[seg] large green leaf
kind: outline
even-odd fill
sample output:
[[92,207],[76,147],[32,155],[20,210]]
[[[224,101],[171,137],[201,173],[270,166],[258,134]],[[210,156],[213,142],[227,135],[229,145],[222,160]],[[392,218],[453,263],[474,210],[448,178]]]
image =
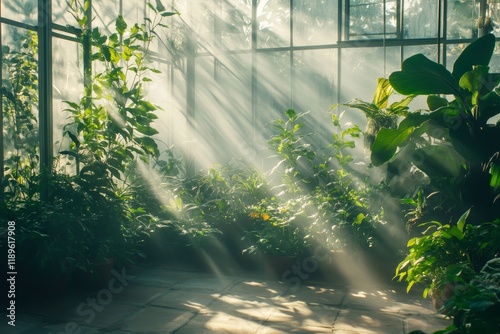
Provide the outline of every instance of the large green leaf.
[[417,149],[412,156],[412,161],[414,165],[429,176],[431,180],[439,178],[448,177],[454,178],[459,176],[463,162],[464,162],[463,158],[449,145],[431,145],[433,146],[428,146]]
[[450,94],[459,94],[459,89],[458,82],[444,66],[430,60],[420,53],[405,60],[402,66],[402,71],[393,72],[389,78],[390,83],[395,90],[400,93],[406,95]]
[[429,95],[427,98],[427,104],[429,108],[429,110],[435,110],[439,108],[444,107],[448,105],[448,100],[439,96],[435,95]]
[[394,155],[396,153],[397,147],[402,145],[409,135],[416,131],[426,131],[426,129],[421,129],[424,123],[431,120],[436,122],[439,124],[444,124],[445,120],[443,116],[446,111],[447,110],[443,108],[428,114],[412,113],[407,116],[399,125],[397,129],[386,129],[384,128],[379,131],[372,146],[371,160],[374,165],[378,166],[390,160]]
[[410,134],[414,131],[414,127],[408,127],[403,129],[390,129],[382,128],[378,133],[374,142],[372,146],[371,159],[374,166],[379,166],[388,161],[393,157],[396,152],[398,146],[407,139]]
[[489,63],[493,53],[495,45],[495,36],[491,34],[487,34],[476,40],[467,46],[457,59],[454,64],[453,69],[453,74],[452,74],[456,81],[460,80],[463,74],[467,72],[472,70],[473,66],[480,65],[487,66]]

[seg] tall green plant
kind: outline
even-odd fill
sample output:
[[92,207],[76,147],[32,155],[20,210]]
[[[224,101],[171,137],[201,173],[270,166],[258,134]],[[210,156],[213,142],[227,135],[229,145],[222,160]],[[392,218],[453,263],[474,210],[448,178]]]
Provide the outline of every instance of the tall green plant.
[[[401,71],[393,72],[388,79],[397,92],[406,95],[426,95],[429,110],[409,113],[399,124],[397,129],[384,128],[379,131],[372,147],[371,159],[374,165],[378,166],[390,161],[409,148],[412,163],[418,168],[428,175],[439,191],[460,194],[460,201],[455,210],[455,214],[462,212],[473,206],[472,216],[477,216],[477,221],[495,219],[500,211],[500,129],[500,123],[493,124],[489,121],[500,112],[500,96],[496,87],[500,81],[499,75],[489,73],[488,65],[493,53],[496,38],[489,34],[478,39],[465,48],[454,64],[452,73],[448,71],[445,67],[430,60],[420,54],[411,57],[404,61]],[[422,138],[428,138],[424,145],[414,145]],[[449,101],[441,95],[451,96],[453,100]]]
[[369,183],[362,182],[367,178],[350,166],[353,160],[351,150],[355,148],[355,140],[359,138],[361,133],[360,129],[355,125],[348,127],[342,126],[339,116],[332,114],[333,129],[330,146],[320,149],[314,148],[311,144],[314,140],[314,133],[304,134],[302,129],[305,127],[304,114],[299,114],[292,110],[286,110],[286,120],[278,120],[273,124],[277,133],[269,141],[271,146],[278,154],[281,160],[272,172],[277,174],[281,172],[283,184],[278,186],[282,191],[280,195],[281,200],[286,201],[301,198],[300,213],[295,216],[296,223],[301,226],[305,226],[308,231],[305,235],[318,238],[323,244],[333,248],[342,248],[346,247],[361,248],[368,247],[374,243],[375,229],[381,218],[380,213],[370,212],[370,188]]
[[36,178],[39,169],[38,124],[37,118],[38,108],[38,73],[37,54],[38,46],[36,33],[29,32],[21,39],[19,49],[3,46],[2,52],[2,65],[6,77],[2,79],[2,86],[1,90],[4,143],[4,178],[0,183],[4,191],[5,200],[16,198],[29,198],[36,197],[38,189]]
[[156,6],[148,4],[154,15],[152,19],[147,18],[148,24],[135,24],[130,27],[121,15],[115,21],[115,32],[109,36],[103,35],[98,28],[87,29],[88,18],[84,9],[77,1],[73,0],[69,4],[72,13],[79,25],[82,44],[85,48],[85,41],[90,40],[90,50],[82,50],[90,53],[92,65],[101,70],[92,76],[84,88],[84,95],[79,102],[66,101],[71,122],[64,126],[65,135],[72,141],[68,150],[64,150],[59,153],[74,157],[76,161],[76,171],[83,174],[85,170],[80,168],[81,163],[86,169],[95,164],[102,164],[111,175],[118,179],[123,178],[128,165],[137,157],[147,161],[149,157],[158,157],[159,153],[158,146],[153,138],[158,132],[152,125],[157,116],[155,112],[161,108],[146,100],[144,86],[151,81],[150,74],[160,72],[147,64],[149,47],[157,35],[155,29],[166,26],[161,22],[163,18],[177,13],[167,11],[159,0]]

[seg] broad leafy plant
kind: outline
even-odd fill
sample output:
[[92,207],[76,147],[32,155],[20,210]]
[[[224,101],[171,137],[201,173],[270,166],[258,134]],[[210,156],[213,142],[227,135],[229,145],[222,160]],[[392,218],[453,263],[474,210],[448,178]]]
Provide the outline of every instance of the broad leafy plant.
[[475,278],[465,284],[458,286],[455,293],[446,305],[450,315],[453,315],[453,324],[445,330],[434,332],[437,334],[458,334],[487,333],[496,333],[500,332],[500,319],[498,315],[500,311],[500,258],[494,258],[487,262]]
[[377,79],[377,87],[372,102],[366,102],[360,99],[356,98],[340,105],[335,105],[334,109],[341,105],[361,110],[367,118],[367,123],[364,135],[365,148],[370,149],[378,132],[383,128],[391,129],[396,128],[399,117],[407,116],[409,110],[408,106],[414,97],[412,94],[398,101],[389,104],[389,100],[394,94],[394,90],[388,79],[382,78]]
[[[495,37],[488,33],[466,47],[455,62],[451,73],[441,65],[430,60],[421,54],[414,55],[403,62],[402,70],[390,74],[389,81],[394,90],[405,95],[426,95],[429,110],[411,112],[401,121],[396,129],[382,128],[378,133],[372,147],[371,159],[374,165],[379,166],[402,154],[410,154],[412,163],[430,177],[431,181],[439,190],[460,195],[460,203],[456,204],[455,213],[464,211],[473,206],[473,215],[477,221],[494,219],[500,209],[500,127],[499,123],[492,124],[491,119],[500,113],[500,98],[498,89],[499,75],[489,73],[489,64],[495,45]],[[448,101],[447,96],[452,96],[452,100]],[[420,138],[428,139],[422,143]]]

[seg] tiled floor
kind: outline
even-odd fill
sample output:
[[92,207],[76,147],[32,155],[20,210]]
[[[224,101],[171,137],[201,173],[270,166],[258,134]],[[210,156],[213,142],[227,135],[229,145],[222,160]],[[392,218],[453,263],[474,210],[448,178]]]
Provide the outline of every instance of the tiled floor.
[[241,274],[218,276],[211,273],[192,271],[174,270],[164,266],[140,267],[114,272],[115,277],[103,288],[92,292],[76,291],[53,300],[21,303],[17,311],[15,327],[8,326],[4,313],[0,327],[0,333],[15,333],[52,334],[73,333],[87,334],[94,333],[239,333],[273,334],[282,333],[335,333],[340,334],[407,333],[418,328],[429,333],[447,326],[450,322],[434,314],[429,300],[425,300],[417,293],[396,292],[393,287],[378,288],[371,286],[338,286],[323,282],[302,282],[289,285],[262,276]]

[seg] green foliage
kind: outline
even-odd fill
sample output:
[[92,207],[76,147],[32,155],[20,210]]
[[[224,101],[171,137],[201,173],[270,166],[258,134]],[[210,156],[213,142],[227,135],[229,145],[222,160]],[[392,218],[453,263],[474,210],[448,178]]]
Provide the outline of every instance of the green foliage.
[[247,228],[248,219],[247,206],[260,201],[270,196],[267,187],[267,183],[263,175],[251,165],[241,160],[233,160],[222,166],[215,166],[207,170],[202,170],[191,176],[163,177],[162,191],[164,191],[168,200],[163,217],[164,226],[173,226],[193,245],[199,244],[205,237],[216,237],[223,233],[227,228],[236,225],[242,230]]
[[0,183],[4,190],[3,195],[6,200],[18,197],[29,199],[37,196],[39,190],[35,179],[39,166],[39,154],[37,124],[38,110],[38,78],[37,53],[38,47],[36,34],[30,32],[20,40],[19,49],[11,48],[4,46],[2,52],[2,63],[6,77],[2,80],[2,87],[1,92],[4,141],[4,178]]
[[[146,100],[143,86],[151,80],[148,75],[159,72],[147,65],[148,47],[155,37],[154,30],[162,25],[163,11],[154,9],[155,17],[149,20],[149,26],[135,24],[129,27],[122,16],[117,17],[115,26],[116,32],[108,36],[101,34],[98,28],[89,31],[83,19],[77,19],[80,24],[82,45],[85,45],[85,39],[89,37],[91,48],[90,52],[93,65],[103,69],[91,77],[85,88],[85,93],[79,103],[67,101],[71,121],[63,129],[71,144],[68,150],[61,150],[61,154],[75,157],[77,174],[80,170],[80,164],[89,165],[98,162],[103,164],[111,175],[118,179],[122,178],[128,166],[138,157],[146,161],[151,157],[157,157],[159,153],[158,146],[153,138],[158,132],[153,126],[159,107]],[[78,18],[85,13],[77,7],[71,7],[74,17]]]
[[[490,119],[500,113],[500,97],[496,88],[499,82],[498,75],[489,73],[488,65],[494,49],[495,39],[493,35],[489,34],[478,39],[465,48],[455,63],[451,73],[443,66],[432,61],[420,54],[411,57],[404,61],[401,71],[393,72],[389,78],[390,84],[399,93],[412,96],[417,95],[427,95],[428,110],[408,113],[396,128],[380,129],[372,147],[371,160],[374,165],[379,166],[388,162],[409,161],[429,177],[432,187],[431,192],[438,191],[442,201],[454,203],[451,211],[453,217],[473,206],[472,214],[478,222],[497,218],[500,207],[498,181],[500,145],[497,139],[500,135],[500,124],[491,124]],[[437,94],[451,95],[454,99],[450,102]]]
[[[381,129],[386,128],[391,129],[396,127],[397,123],[398,117],[408,115],[408,106],[414,97],[410,95],[400,101],[394,102],[389,105],[389,100],[394,93],[394,89],[390,84],[388,79],[383,78],[379,78],[376,90],[373,99],[371,103],[363,101],[359,99],[354,99],[340,105],[358,109],[362,111],[367,116],[367,125],[364,132],[365,144],[365,148],[370,149],[373,144],[376,135]],[[339,105],[334,106],[336,109]]]
[[256,204],[248,206],[249,216],[252,222],[251,230],[247,231],[243,239],[248,241],[252,244],[247,248],[243,250],[243,253],[256,254],[263,254],[275,256],[295,256],[302,255],[306,250],[308,243],[306,239],[304,233],[308,229],[296,224],[301,217],[305,218],[305,209],[308,204],[309,199],[299,196],[282,204],[276,197],[267,198]]
[[300,205],[293,210],[298,213],[294,217],[294,226],[300,228],[304,237],[333,249],[344,249],[348,247],[355,249],[370,247],[375,242],[376,228],[381,222],[382,213],[370,212],[371,191],[373,190],[363,175],[351,167],[353,157],[348,151],[355,148],[355,141],[360,137],[361,131],[355,124],[345,128],[341,125],[341,117],[332,114],[333,128],[331,142],[325,149],[314,148],[311,144],[314,140],[314,133],[303,133],[306,126],[304,119],[305,114],[298,114],[292,110],[287,110],[287,120],[278,120],[273,123],[276,133],[269,141],[270,145],[278,154],[280,160],[270,173],[271,176],[278,175],[279,183],[273,187],[281,190],[277,197],[281,204],[297,200]]
[[478,225],[465,224],[470,211],[466,211],[455,225],[445,224],[434,222],[423,224],[426,229],[421,237],[414,237],[408,241],[409,254],[401,261],[396,270],[396,277],[401,281],[405,280],[408,284],[409,291],[415,283],[425,284],[424,297],[446,283],[467,283],[479,272],[486,262],[497,255],[500,251],[500,245],[496,242],[500,236],[500,220]]
[[437,331],[435,334],[461,334],[484,333],[496,333],[500,332],[500,321],[498,315],[500,311],[500,258],[494,258],[487,262],[475,278],[468,282],[458,285],[455,289],[455,293],[445,305],[450,315],[453,315],[453,324],[444,330]]
[[340,117],[332,114],[333,131],[330,145],[322,150],[313,147],[308,140],[314,139],[314,133],[304,133],[307,128],[305,115],[287,109],[284,119],[278,119],[272,124],[276,132],[269,140],[270,147],[277,153],[277,166],[266,172],[261,172],[250,164],[242,161],[231,161],[227,164],[200,171],[191,176],[182,175],[177,177],[163,176],[162,191],[165,195],[164,213],[158,215],[164,226],[177,228],[191,245],[201,245],[207,237],[223,239],[226,232],[231,233],[236,230],[243,242],[239,242],[240,252],[274,255],[298,255],[317,242],[332,249],[349,249],[356,250],[371,247],[376,241],[376,226],[382,223],[382,212],[374,213],[370,211],[371,188],[364,183],[360,173],[350,167],[354,159],[349,151],[355,148],[355,141],[361,136],[358,126],[342,127]]
[[[18,50],[3,49],[3,62],[8,79],[3,81],[2,95],[4,124],[6,139],[5,177],[2,181],[2,230],[10,219],[22,223],[18,243],[26,253],[20,252],[20,261],[27,263],[34,275],[47,273],[68,275],[76,269],[92,272],[98,262],[111,259],[120,267],[142,255],[141,247],[158,218],[152,215],[162,210],[151,210],[140,196],[143,190],[136,166],[137,161],[155,161],[161,157],[153,136],[158,133],[153,126],[159,108],[145,99],[144,86],[158,70],[148,66],[148,49],[157,34],[152,31],[163,26],[162,19],[175,14],[164,10],[159,0],[153,10],[154,18],[147,18],[148,25],[128,24],[120,15],[115,22],[116,32],[108,36],[100,33],[99,29],[87,30],[88,18],[86,14],[90,2],[68,1],[69,11],[79,26],[75,31],[81,39],[84,54],[89,53],[90,64],[84,64],[85,87],[81,101],[66,101],[69,118],[63,129],[63,137],[54,169],[40,172],[37,125],[37,35],[29,32],[20,43]],[[40,185],[44,181],[48,195],[41,200]],[[73,175],[67,174],[68,166],[76,167]],[[173,167],[163,166],[164,171],[174,173]]]

